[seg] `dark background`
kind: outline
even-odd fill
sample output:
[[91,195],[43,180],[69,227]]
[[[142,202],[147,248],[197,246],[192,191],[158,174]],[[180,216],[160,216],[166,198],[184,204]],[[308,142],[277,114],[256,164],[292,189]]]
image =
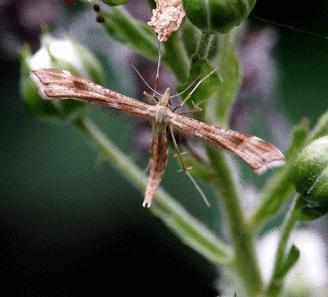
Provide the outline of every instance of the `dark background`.
[[[0,249],[1,290],[10,292],[10,296],[33,297],[111,295],[114,289],[122,296],[141,294],[145,296],[161,295],[204,296],[216,296],[216,269],[200,256],[178,241],[165,226],[141,207],[142,195],[134,190],[110,165],[96,161],[97,155],[70,126],[55,126],[40,122],[27,112],[21,100],[18,89],[19,63],[15,56],[3,51],[0,58],[1,85],[0,94]],[[327,79],[328,61],[328,38],[319,38],[307,33],[270,25],[251,17],[252,26],[272,26],[279,32],[279,42],[274,52],[279,68],[279,79],[278,90],[280,103],[290,122],[295,123],[307,115],[313,122],[327,109],[328,89]],[[326,1],[312,1],[308,3],[296,3],[292,7],[284,1],[259,1],[254,11],[256,16],[292,26],[303,31],[311,31],[328,36],[328,5]],[[171,193],[180,199],[187,208],[194,209],[194,214],[215,230],[219,230],[219,218],[212,217],[216,210],[207,210],[198,199],[197,195],[183,176],[176,173],[177,168],[172,159],[162,185]],[[144,167],[148,158],[134,153],[130,144],[131,130],[128,118],[93,108],[92,113],[113,139]],[[6,16],[10,22],[1,22],[2,32],[7,29],[14,30],[21,40],[35,41],[33,35],[26,34],[24,27],[16,17],[12,6]],[[76,12],[76,7],[69,6],[64,9]],[[23,1],[11,2],[19,6]]]

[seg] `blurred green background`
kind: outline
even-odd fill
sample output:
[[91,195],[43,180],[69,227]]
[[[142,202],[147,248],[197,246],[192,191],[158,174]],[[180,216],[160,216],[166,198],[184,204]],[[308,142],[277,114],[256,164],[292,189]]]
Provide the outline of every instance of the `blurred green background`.
[[[216,270],[197,254],[178,241],[163,224],[141,207],[142,194],[136,191],[109,165],[99,160],[98,156],[70,126],[57,126],[43,123],[34,118],[25,108],[19,94],[18,84],[19,74],[19,61],[1,54],[0,123],[0,251],[1,289],[9,291],[11,296],[35,297],[40,296],[65,296],[110,295],[116,288],[121,295],[142,294],[146,296],[160,295],[207,296],[216,296]],[[328,68],[328,39],[316,37],[306,33],[277,27],[279,40],[274,52],[278,62],[279,80],[278,89],[280,104],[292,124],[306,117],[314,121],[328,108],[328,85],[326,75]],[[254,11],[255,15],[282,23],[286,23],[302,30],[309,30],[328,36],[328,2],[316,0],[306,4],[296,3],[292,9],[282,1],[259,1]],[[217,206],[207,209],[200,200],[197,193],[183,175],[178,173],[176,163],[172,159],[162,185],[198,217],[218,233],[220,229],[220,219],[214,216]],[[147,157],[134,152],[130,140],[133,121],[124,115],[93,108],[91,114],[110,137],[142,166],[146,169]],[[132,84],[128,95],[140,96],[141,92]],[[120,90],[119,77],[109,85],[114,89]],[[251,17],[253,26],[270,26]],[[150,282],[158,291],[148,290]],[[114,75],[119,75],[117,68]]]

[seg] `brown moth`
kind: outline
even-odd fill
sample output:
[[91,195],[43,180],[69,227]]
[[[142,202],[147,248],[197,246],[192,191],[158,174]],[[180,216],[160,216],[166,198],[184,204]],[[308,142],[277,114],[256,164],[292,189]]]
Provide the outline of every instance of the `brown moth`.
[[[229,151],[237,155],[251,167],[256,172],[260,174],[273,167],[279,166],[284,164],[284,155],[273,145],[255,136],[251,136],[228,129],[221,128],[178,114],[171,109],[170,102],[170,89],[168,88],[155,105],[150,105],[105,88],[86,79],[73,75],[68,71],[49,68],[45,68],[32,71],[43,97],[47,99],[75,99],[107,107],[140,116],[153,122],[153,137],[151,153],[150,170],[143,205],[145,208],[150,206],[155,192],[159,185],[166,167],[168,151],[167,144],[167,127],[172,127],[183,133],[197,137],[206,142]],[[156,100],[153,95],[153,100]]]

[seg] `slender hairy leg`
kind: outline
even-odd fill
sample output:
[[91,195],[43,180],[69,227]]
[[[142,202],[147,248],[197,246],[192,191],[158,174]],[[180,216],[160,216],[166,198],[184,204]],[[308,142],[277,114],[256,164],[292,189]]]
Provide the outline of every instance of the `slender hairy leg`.
[[169,126],[169,129],[170,133],[176,152],[176,154],[182,170],[190,180],[195,187],[197,191],[198,191],[206,205],[210,208],[210,204],[205,194],[190,173],[188,168],[185,165],[182,158],[182,153],[181,153],[175,138],[174,133],[172,126]]

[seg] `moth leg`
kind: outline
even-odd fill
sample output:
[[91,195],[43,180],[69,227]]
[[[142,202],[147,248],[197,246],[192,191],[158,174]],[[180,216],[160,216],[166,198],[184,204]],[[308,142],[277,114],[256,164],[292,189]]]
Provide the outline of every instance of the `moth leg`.
[[179,108],[180,107],[181,107],[190,99],[193,94],[201,84],[215,72],[216,72],[216,69],[214,69],[211,71],[201,79],[198,82],[188,94],[185,98],[180,104],[179,106],[175,108],[175,110]]
[[155,94],[161,96],[163,95],[161,94],[152,88],[143,77],[141,74],[133,64],[131,64],[131,65],[133,69],[137,74],[143,82],[147,87],[149,89],[154,93],[155,96]]
[[195,80],[190,83],[187,87],[180,92],[174,95],[170,96],[170,99],[181,96],[182,95],[185,93],[198,81],[199,77],[198,75]]
[[203,200],[208,207],[210,207],[210,204],[205,194],[198,184],[192,176],[189,171],[189,168],[186,167],[184,163],[182,158],[182,154],[179,148],[174,135],[173,127],[170,124],[169,129],[170,133],[175,149],[177,154],[176,154],[180,164],[182,170],[186,175],[192,183],[201,196]]

